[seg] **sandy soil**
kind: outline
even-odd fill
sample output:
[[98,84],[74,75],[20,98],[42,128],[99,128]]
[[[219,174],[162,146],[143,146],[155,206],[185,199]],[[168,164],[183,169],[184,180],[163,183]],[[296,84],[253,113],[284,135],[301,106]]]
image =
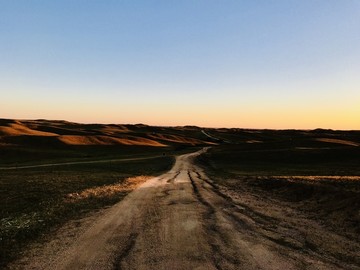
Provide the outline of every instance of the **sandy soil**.
[[172,170],[162,176],[150,179],[114,206],[76,223],[72,222],[62,229],[44,246],[35,247],[22,259],[10,266],[10,269],[360,269],[359,251],[360,245],[357,241],[328,229],[286,203],[250,193],[245,189],[240,192],[216,185],[193,161],[200,152],[179,156]]

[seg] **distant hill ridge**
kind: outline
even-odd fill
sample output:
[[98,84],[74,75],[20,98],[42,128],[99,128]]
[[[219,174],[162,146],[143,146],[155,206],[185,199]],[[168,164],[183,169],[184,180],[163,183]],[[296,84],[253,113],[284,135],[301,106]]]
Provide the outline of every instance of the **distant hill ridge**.
[[6,144],[14,145],[43,144],[52,145],[131,145],[161,147],[180,144],[185,145],[213,145],[214,143],[208,137],[201,133],[200,127],[159,127],[149,126],[142,124],[129,125],[107,124],[82,124],[70,122],[62,120],[46,120],[42,119],[36,120],[22,120],[0,119],[0,145],[8,145]]
[[98,145],[116,145],[162,147],[183,145],[192,146],[209,146],[219,144],[258,144],[260,143],[281,144],[285,147],[305,148],[314,147],[326,147],[330,145],[360,147],[360,131],[338,131],[329,129],[299,130],[244,129],[238,128],[203,128],[195,126],[177,126],[173,127],[163,126],[151,126],[143,124],[83,124],[71,122],[63,120],[47,120],[43,119],[31,120],[0,119],[0,146],[14,145],[23,146],[32,146],[55,147],[83,145],[93,146]]

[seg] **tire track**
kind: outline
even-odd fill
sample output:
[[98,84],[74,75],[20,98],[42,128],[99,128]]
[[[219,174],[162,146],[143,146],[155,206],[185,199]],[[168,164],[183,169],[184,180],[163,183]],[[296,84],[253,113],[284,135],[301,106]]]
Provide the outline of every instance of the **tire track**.
[[[246,205],[236,202],[229,196],[223,193],[218,186],[211,181],[202,176],[196,169],[193,170],[197,178],[209,186],[202,185],[203,189],[210,193],[214,193],[224,200],[222,210],[225,215],[231,220],[238,231],[241,231],[255,238],[262,239],[270,241],[280,248],[276,251],[285,256],[289,256],[288,252],[283,250],[291,250],[295,253],[301,253],[315,260],[325,261],[342,269],[342,265],[338,263],[338,256],[324,253],[308,240],[306,236],[299,232],[297,228],[295,228],[288,224],[283,226],[281,221],[275,218],[267,216],[252,209]],[[241,217],[245,216],[255,222],[251,224],[246,220]],[[349,256],[348,261],[352,261],[354,259]],[[276,223],[276,227],[272,225]],[[299,236],[296,238],[293,236]]]
[[239,266],[240,262],[235,258],[230,256],[222,251],[221,246],[228,244],[223,240],[228,238],[222,233],[216,221],[217,217],[216,216],[216,210],[210,203],[205,200],[201,194],[195,181],[191,175],[190,171],[188,171],[188,176],[190,180],[193,190],[194,194],[198,200],[206,209],[203,215],[203,219],[205,220],[205,226],[209,236],[208,241],[212,251],[213,262],[216,268],[220,270],[225,269],[220,265],[224,264],[224,260],[227,262],[225,263],[234,266]]
[[135,245],[136,241],[137,236],[138,238],[138,233],[132,232],[126,242],[127,243],[124,248],[120,251],[119,250],[119,254],[115,257],[113,265],[113,270],[122,270],[124,269],[121,265],[123,261],[129,254]]

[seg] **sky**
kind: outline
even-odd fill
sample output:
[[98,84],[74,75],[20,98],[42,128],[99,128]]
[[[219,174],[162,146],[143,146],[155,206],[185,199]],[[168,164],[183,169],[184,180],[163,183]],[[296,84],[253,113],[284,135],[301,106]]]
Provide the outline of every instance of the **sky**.
[[291,128],[302,129],[325,128],[338,129],[360,129],[360,0],[230,0],[226,1],[202,0],[141,0],[57,0],[51,1],[29,0],[0,0],[0,118],[31,119],[58,119],[86,123],[140,123],[163,126],[194,125],[209,127],[262,128],[285,129]]

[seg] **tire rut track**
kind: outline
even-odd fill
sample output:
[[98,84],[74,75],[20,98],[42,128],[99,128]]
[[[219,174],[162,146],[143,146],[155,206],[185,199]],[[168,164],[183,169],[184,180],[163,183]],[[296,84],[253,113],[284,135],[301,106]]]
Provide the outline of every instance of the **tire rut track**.
[[221,266],[221,264],[224,264],[223,260],[225,260],[225,264],[229,264],[233,266],[239,266],[240,262],[237,259],[222,251],[221,246],[227,245],[226,241],[225,241],[228,237],[223,233],[217,224],[216,219],[217,219],[216,214],[216,210],[210,203],[205,200],[201,194],[195,181],[191,175],[190,171],[188,171],[188,176],[190,180],[194,193],[199,202],[204,206],[206,210],[204,214],[203,213],[203,218],[206,222],[205,223],[206,230],[211,238],[208,238],[208,243],[211,248],[212,252],[212,257],[214,265],[218,270],[226,269]]
[[[229,196],[221,192],[219,187],[211,181],[202,176],[199,172],[194,170],[194,172],[199,180],[208,184],[210,188],[203,185],[201,186],[209,192],[213,192],[225,200],[223,211],[234,223],[235,227],[240,231],[244,231],[246,228],[246,233],[250,234],[254,237],[259,237],[267,240],[282,248],[277,251],[285,256],[289,256],[288,252],[281,251],[284,250],[290,249],[298,253],[299,251],[314,259],[328,262],[340,268],[344,267],[337,262],[337,258],[336,254],[329,255],[323,252],[319,249],[307,239],[306,235],[297,235],[298,237],[294,238],[294,231],[298,232],[297,228],[294,228],[287,223],[286,226],[282,226],[280,220],[260,213],[243,204],[236,202]],[[237,215],[243,215],[254,221],[255,228],[240,216]],[[277,229],[272,229],[273,224],[278,224],[274,227]],[[290,232],[284,234],[284,232],[290,230]]]
[[124,248],[120,251],[116,257],[115,257],[113,265],[113,270],[123,270],[123,268],[121,265],[123,261],[129,254],[135,245],[136,244],[136,240],[138,236],[138,233],[136,233],[132,232],[126,242],[127,243]]
[[203,181],[209,185],[211,186],[211,191],[215,193],[224,199],[228,202],[230,208],[234,208],[240,213],[252,219],[256,222],[258,223],[262,223],[266,225],[271,222],[271,223],[275,223],[279,221],[278,220],[255,211],[248,206],[247,205],[236,202],[229,196],[220,191],[220,188],[215,184],[211,181],[201,176],[199,172],[196,171],[197,176],[199,180]]
[[180,172],[181,171],[177,171],[173,177],[167,180],[167,183],[173,183],[178,176],[179,176]]

